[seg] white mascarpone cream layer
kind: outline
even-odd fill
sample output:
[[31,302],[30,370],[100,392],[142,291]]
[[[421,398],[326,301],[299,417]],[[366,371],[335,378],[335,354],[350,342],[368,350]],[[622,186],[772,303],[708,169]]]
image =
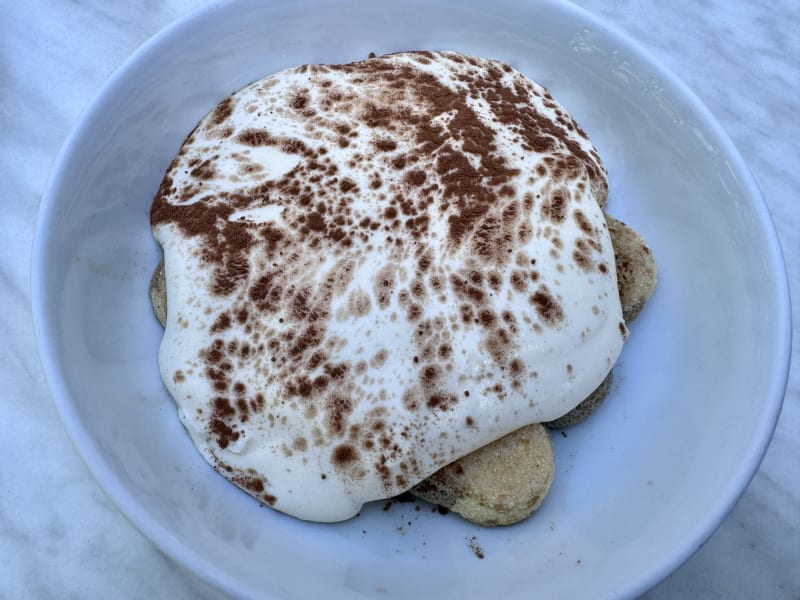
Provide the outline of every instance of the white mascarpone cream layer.
[[201,453],[218,471],[252,495],[286,513],[314,521],[338,521],[354,516],[365,502],[400,494],[448,463],[526,424],[555,419],[572,409],[602,381],[616,360],[626,336],[616,285],[613,250],[601,208],[607,191],[605,169],[586,135],[544,89],[503,63],[447,52],[411,52],[378,57],[347,65],[309,65],[278,72],[233,94],[201,121],[169,168],[151,208],[152,231],[164,249],[169,313],[159,356],[160,370],[185,426]]

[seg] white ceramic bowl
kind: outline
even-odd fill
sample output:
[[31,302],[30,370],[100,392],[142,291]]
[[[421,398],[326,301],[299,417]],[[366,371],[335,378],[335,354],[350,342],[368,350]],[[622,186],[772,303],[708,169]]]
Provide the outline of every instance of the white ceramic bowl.
[[[688,558],[717,527],[750,481],[770,440],[784,393],[789,358],[790,312],[783,263],[770,219],[749,171],[712,117],[686,88],[627,39],[576,8],[554,2],[377,2],[340,0],[334,3],[232,1],[204,8],[163,31],[138,51],[101,90],[63,149],[42,204],[33,257],[33,306],[44,369],[65,423],[86,463],[123,512],[163,551],[210,582],[236,595],[287,597],[487,597],[596,598],[631,597],[646,590]],[[609,167],[611,212],[645,234],[661,267],[658,289],[636,324],[617,369],[611,398],[587,423],[555,437],[557,470],[551,493],[535,518],[510,528],[484,529],[404,503],[384,512],[379,502],[350,522],[330,526],[300,522],[263,507],[215,474],[202,460],[182,428],[158,375],[156,356],[161,330],[151,313],[146,289],[159,254],[147,224],[150,201],[169,162],[199,118],[232,90],[281,68],[309,62],[342,62],[390,51],[427,48],[457,50],[507,61],[549,88],[587,130]],[[486,558],[479,560],[468,544],[474,535]]]

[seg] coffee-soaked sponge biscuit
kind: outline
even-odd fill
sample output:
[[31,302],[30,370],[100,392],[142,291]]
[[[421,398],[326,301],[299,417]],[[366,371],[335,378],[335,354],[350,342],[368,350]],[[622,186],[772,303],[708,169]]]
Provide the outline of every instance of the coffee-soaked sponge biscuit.
[[629,324],[637,317],[640,311],[651,295],[657,282],[657,266],[651,250],[641,235],[623,222],[606,213],[605,216],[615,254],[618,287],[624,320]]
[[461,515],[468,520],[486,526],[509,525],[523,520],[539,507],[549,490],[554,475],[554,459],[551,438],[546,428],[539,424],[533,424],[515,431],[467,455],[443,468],[413,488],[411,492],[422,499],[445,507]]
[[167,310],[167,294],[166,289],[165,266],[163,257],[158,264],[151,277],[149,289],[149,295],[153,312],[163,328],[166,326]]

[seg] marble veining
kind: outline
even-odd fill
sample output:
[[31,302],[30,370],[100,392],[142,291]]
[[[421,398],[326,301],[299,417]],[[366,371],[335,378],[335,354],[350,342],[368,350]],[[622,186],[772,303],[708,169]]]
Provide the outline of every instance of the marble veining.
[[[220,598],[224,596],[168,560],[126,520],[93,479],[72,446],[58,416],[41,373],[32,327],[29,286],[30,250],[39,202],[59,149],[79,115],[111,73],[152,34],[202,3],[198,0],[110,2],[35,0],[25,3],[3,2],[0,26],[0,194],[5,209],[0,227],[3,249],[0,258],[0,373],[2,416],[0,426],[0,598],[142,598]],[[719,0],[642,3],[631,0],[580,0],[576,3],[624,31],[682,79],[710,109],[742,153],[762,189],[783,245],[793,297],[800,298],[800,213],[795,198],[800,185],[800,121],[800,13],[792,0],[729,3]],[[786,400],[771,446],[750,487],[714,536],[685,565],[644,596],[651,600],[702,598],[797,600],[800,596],[800,367],[793,365]],[[798,336],[794,335],[793,356],[798,357]],[[795,323],[800,322],[797,302],[793,311]]]

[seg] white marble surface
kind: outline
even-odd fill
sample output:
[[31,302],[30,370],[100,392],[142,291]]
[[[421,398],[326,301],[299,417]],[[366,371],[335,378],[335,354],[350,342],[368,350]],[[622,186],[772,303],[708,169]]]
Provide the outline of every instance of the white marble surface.
[[[125,519],[101,490],[76,453],[60,421],[41,373],[32,329],[29,286],[29,256],[39,202],[58,151],[79,115],[106,79],[149,36],[198,5],[200,0],[71,1],[35,0],[25,3],[0,0],[0,196],[4,209],[0,225],[0,337],[0,458],[0,598],[141,598],[221,598],[220,594],[169,561]],[[793,296],[800,299],[800,209],[796,201],[800,185],[800,10],[795,0],[729,2],[718,0],[663,2],[581,0],[577,3],[625,31],[684,80],[716,116],[744,156],[761,187],[776,224],[785,253]],[[717,533],[685,565],[646,595],[646,599],[702,598],[799,600],[800,596],[800,366],[794,364],[784,407],[772,444],[752,484]],[[795,322],[800,323],[799,301],[793,311]],[[792,346],[797,360],[799,335]]]

